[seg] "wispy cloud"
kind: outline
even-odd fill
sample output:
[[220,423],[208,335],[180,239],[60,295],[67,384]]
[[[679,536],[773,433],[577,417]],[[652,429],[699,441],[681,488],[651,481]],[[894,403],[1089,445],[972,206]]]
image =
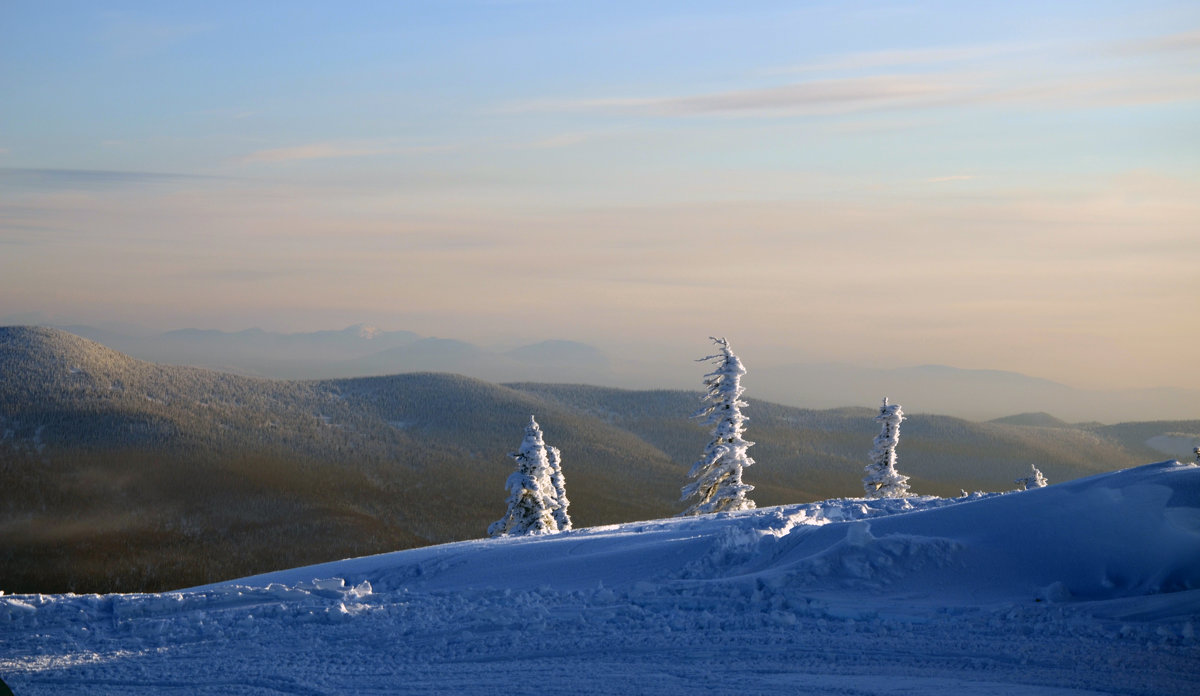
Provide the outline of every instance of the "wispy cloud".
[[415,154],[446,151],[458,149],[456,145],[405,146],[389,141],[359,141],[345,142],[327,141],[286,147],[259,150],[236,159],[235,163],[243,165],[281,163],[315,160],[352,158],[388,155]]
[[505,107],[509,112],[562,111],[631,113],[655,116],[753,116],[768,117],[841,114],[872,110],[906,110],[940,107],[1030,104],[1051,108],[1091,108],[1200,100],[1200,74],[1145,73],[1137,70],[1101,75],[1053,75],[1041,77],[987,73],[928,75],[885,75],[855,78],[805,81],[774,87],[665,98],[621,98],[528,102]]
[[[486,151],[550,150],[575,146],[603,136],[604,132],[565,132],[530,140],[514,140],[510,141],[482,139],[478,141],[424,145],[405,145],[392,140],[368,141],[327,141],[285,147],[257,150],[232,161],[237,165],[281,164],[317,160],[361,158],[365,157],[419,155],[468,150]],[[428,172],[422,174],[422,180],[428,181],[432,175]]]
[[275,163],[306,160],[329,159],[357,157],[381,154],[388,151],[384,148],[376,148],[357,146],[349,146],[330,143],[314,143],[305,145],[289,147],[266,149],[253,152],[239,159],[239,163],[245,164],[264,163]]
[[799,82],[773,87],[664,98],[615,98],[603,99],[529,102],[510,105],[506,110],[514,112],[531,111],[633,111],[665,116],[681,116],[715,114],[772,114],[836,113],[887,106],[913,105],[937,96],[952,94],[958,87],[945,81],[915,76],[873,76],[867,77]]
[[[1130,60],[1113,65],[1113,58],[1200,51],[1200,32],[1193,31],[1143,39],[1118,45],[1097,43],[1062,45],[1032,43],[865,52],[830,57],[802,65],[773,68],[757,76],[812,74],[813,78],[771,86],[686,95],[535,100],[505,105],[504,112],[606,112],[660,116],[779,116],[840,114],[873,110],[907,110],[939,107],[1033,105],[1050,108],[1089,108],[1200,100],[1200,73]],[[1107,56],[1106,63],[1092,60],[1098,54]],[[847,72],[874,73],[836,76]]]
[[889,75],[835,80],[815,80],[762,89],[745,90],[661,100],[653,108],[661,113],[672,115],[689,115],[735,113],[822,113],[850,111],[888,106],[911,105],[953,93],[957,88],[948,82],[917,77]]
[[73,169],[17,168],[0,168],[0,187],[6,186],[40,190],[85,190],[118,186],[139,185],[187,181],[217,181],[224,177],[175,173]]

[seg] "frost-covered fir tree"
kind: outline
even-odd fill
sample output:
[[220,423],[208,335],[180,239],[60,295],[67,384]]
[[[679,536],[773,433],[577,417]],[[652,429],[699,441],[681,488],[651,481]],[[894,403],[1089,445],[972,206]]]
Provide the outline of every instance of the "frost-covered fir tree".
[[882,424],[881,432],[874,440],[870,455],[871,463],[865,469],[866,474],[863,479],[864,489],[868,498],[900,498],[908,496],[908,477],[898,473],[895,467],[897,458],[895,451],[898,443],[900,423],[905,419],[900,404],[890,405],[886,396],[874,421]]
[[702,358],[698,362],[711,362],[717,368],[705,376],[706,394],[702,399],[707,403],[693,417],[702,418],[704,425],[711,425],[713,438],[700,458],[689,471],[689,478],[694,480],[682,489],[682,501],[696,499],[682,514],[693,515],[724,511],[752,509],[756,504],[745,495],[754,488],[742,481],[743,470],[755,462],[747,454],[747,449],[755,443],[742,439],[746,419],[739,409],[749,404],[739,399],[744,391],[740,381],[746,371],[738,357],[732,352],[726,339],[711,337],[720,349],[719,353]]
[[516,471],[507,478],[506,487],[509,491],[508,508],[504,517],[490,525],[488,529],[489,536],[523,535],[549,533],[559,529],[555,514],[558,508],[557,497],[552,479],[552,470],[541,429],[532,415],[529,424],[525,429],[522,443],[518,452],[509,454],[517,463]]
[[1022,486],[1021,490],[1027,490],[1033,488],[1039,488],[1047,486],[1048,482],[1040,471],[1031,463],[1031,475],[1027,477],[1017,478],[1014,482]]
[[569,505],[569,501],[566,495],[565,486],[565,480],[562,473],[561,462],[561,452],[557,447],[547,446],[547,456],[550,468],[550,480],[555,496],[555,504],[554,517],[559,531],[569,531],[572,527],[572,523],[567,510]]

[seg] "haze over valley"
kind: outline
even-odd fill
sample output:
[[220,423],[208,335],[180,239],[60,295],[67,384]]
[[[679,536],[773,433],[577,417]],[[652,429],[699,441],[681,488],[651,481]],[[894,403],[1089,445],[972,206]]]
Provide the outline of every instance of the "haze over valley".
[[[410,331],[386,331],[365,323],[340,329],[306,333],[282,333],[253,329],[236,332],[188,329],[160,333],[126,332],[83,326],[59,327],[144,360],[214,369],[250,376],[284,379],[320,379],[371,376],[417,372],[449,372],[494,382],[531,381],[597,385],[634,389],[695,389],[699,383],[695,360],[706,348],[703,336],[692,342],[692,356],[671,360],[666,356],[599,347],[571,340],[543,340],[527,345],[479,345],[452,338],[424,337]],[[1070,422],[1115,422],[1141,420],[1200,419],[1200,390],[1182,384],[1175,387],[1111,390],[1081,389],[1012,372],[933,365],[873,368],[841,363],[758,363],[753,352],[739,349],[750,365],[749,383],[755,397],[802,408],[830,408],[872,405],[886,394],[903,400],[911,411],[987,420],[1024,412],[1045,411]]]

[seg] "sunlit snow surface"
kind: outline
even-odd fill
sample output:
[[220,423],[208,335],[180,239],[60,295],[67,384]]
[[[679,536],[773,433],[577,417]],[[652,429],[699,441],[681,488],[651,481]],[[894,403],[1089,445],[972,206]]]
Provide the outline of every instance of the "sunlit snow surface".
[[302,568],[172,593],[109,596],[11,595],[0,597],[0,674],[16,694],[382,694],[409,693],[716,694],[1198,694],[1200,682],[1200,467],[1166,462],[1024,492],[957,499],[845,500],[595,528],[542,537],[471,541]]

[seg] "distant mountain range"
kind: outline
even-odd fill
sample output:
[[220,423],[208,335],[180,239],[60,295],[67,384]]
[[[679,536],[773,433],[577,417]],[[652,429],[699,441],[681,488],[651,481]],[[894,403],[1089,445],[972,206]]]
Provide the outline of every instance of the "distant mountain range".
[[[1157,388],[1102,391],[1078,389],[1058,383],[1009,371],[966,369],[935,365],[888,369],[874,369],[843,365],[824,364],[766,367],[755,372],[759,380],[754,388],[764,398],[787,403],[803,398],[806,406],[822,408],[854,403],[876,403],[882,395],[902,404],[906,412],[950,414],[966,418],[985,420],[1023,412],[1048,412],[1059,418],[1075,422],[1090,421],[1106,422],[1191,419],[1200,418],[1200,390],[1191,388]],[[799,389],[804,397],[787,396]]]
[[538,380],[611,383],[615,378],[607,357],[594,347],[573,341],[549,340],[508,350],[489,350],[460,340],[421,336],[409,331],[384,331],[370,325],[360,324],[337,331],[322,331],[306,333],[277,333],[254,329],[236,332],[185,329],[147,336],[130,335],[81,326],[59,328],[144,360],[222,370],[242,375],[282,379],[306,379],[355,377],[414,372],[451,372],[493,381]]
[[[329,379],[418,372],[450,372],[495,382],[527,381],[581,383],[623,388],[698,388],[701,373],[693,363],[673,364],[646,355],[612,357],[597,347],[572,341],[550,340],[511,349],[491,349],[455,339],[423,337],[409,331],[385,331],[361,323],[339,331],[284,334],[255,329],[233,332],[187,329],[147,336],[77,326],[61,328],[146,361],[217,369],[242,375],[286,379]],[[882,369],[840,364],[758,364],[744,355],[749,372],[745,382],[752,396],[803,408],[872,407],[885,395],[902,404],[909,413],[938,413],[983,421],[1016,413],[1042,411],[1071,422],[1106,422],[1200,418],[1200,389],[1188,387],[1105,391],[1085,390],[1009,371],[966,369],[937,365]]]
[[[562,449],[572,514],[579,527],[675,515],[686,471],[708,441],[708,433],[689,417],[699,403],[698,391],[635,391],[596,386],[521,382],[502,385],[460,375],[423,373],[300,381],[270,380],[142,361],[69,333],[48,328],[4,327],[0,333],[0,588],[7,591],[86,591],[172,588],[353,555],[482,536],[488,523],[501,515],[512,451],[530,414],[536,414],[550,443]],[[1035,463],[1053,482],[1163,459],[1165,450],[1200,441],[1200,421],[1071,426],[1039,413],[985,423],[914,413],[901,429],[900,466],[918,492],[954,496],[961,490],[1004,490]],[[871,407],[813,411],[763,401],[748,392],[749,435],[757,464],[746,473],[755,500],[766,505],[861,495],[862,468],[877,428]],[[549,344],[510,352],[509,359],[537,364],[567,353],[596,364],[598,357],[585,346]],[[394,337],[408,343],[385,350],[413,348],[423,341]],[[330,341],[377,340],[349,334]]]

